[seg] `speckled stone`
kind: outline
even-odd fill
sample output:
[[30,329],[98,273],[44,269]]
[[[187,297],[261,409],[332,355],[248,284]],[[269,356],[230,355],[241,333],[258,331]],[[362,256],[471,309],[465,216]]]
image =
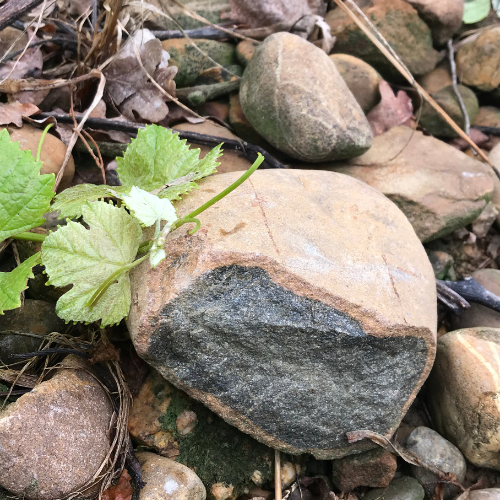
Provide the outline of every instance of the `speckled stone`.
[[[367,428],[388,436],[394,431],[426,377],[433,360],[436,318],[434,273],[424,250],[405,216],[380,193],[349,177],[327,171],[273,170],[257,171],[247,182],[200,216],[202,226],[194,236],[189,236],[183,227],[168,236],[165,248],[168,258],[153,271],[146,262],[135,268],[132,277],[132,305],[128,321],[129,330],[138,354],[160,371],[164,377],[231,423],[268,446],[295,453],[309,452],[320,458],[337,458],[355,450],[366,449],[367,443],[348,445],[346,431]],[[177,204],[178,213],[188,213],[238,178],[238,172],[210,177],[200,182],[200,189]]]
[[[420,120],[420,124],[432,135],[440,137],[452,138],[459,136],[430,105],[427,101],[423,106]],[[449,85],[436,92],[431,96],[453,120],[456,123],[463,129],[465,128],[465,122],[461,108],[452,85]],[[470,121],[473,122],[479,110],[479,103],[477,98],[473,91],[462,85],[457,86],[464,102]]]
[[[465,460],[458,448],[448,441],[435,431],[426,427],[422,426],[416,428],[408,437],[405,444],[407,448],[421,459],[425,463],[435,467],[444,472],[454,473],[457,478],[458,482],[462,483],[465,477],[467,465]],[[438,480],[437,476],[425,468],[412,465],[411,468],[414,476],[422,485],[430,497],[433,495]],[[444,497],[447,500],[457,497],[461,493],[457,486],[449,484],[445,486]]]
[[[245,116],[258,133],[276,148],[294,158],[310,162],[318,162],[333,159],[350,158],[361,154],[371,146],[372,132],[363,112],[332,61],[323,51],[300,37],[287,33],[277,33],[267,38],[257,49],[245,70],[240,87],[240,100]],[[307,71],[303,70],[307,60]]]
[[42,383],[10,405],[0,415],[0,485],[11,492],[28,500],[51,500],[65,497],[75,491],[81,491],[83,496],[95,493],[95,488],[89,490],[87,485],[107,455],[110,446],[108,433],[113,411],[107,395],[99,383],[84,369],[89,367],[76,356],[69,356],[63,363],[68,369],[60,369],[53,378]]
[[329,56],[333,61],[347,85],[365,114],[369,112],[380,100],[379,82],[383,79],[375,69],[365,62],[358,58],[348,54],[333,54]]

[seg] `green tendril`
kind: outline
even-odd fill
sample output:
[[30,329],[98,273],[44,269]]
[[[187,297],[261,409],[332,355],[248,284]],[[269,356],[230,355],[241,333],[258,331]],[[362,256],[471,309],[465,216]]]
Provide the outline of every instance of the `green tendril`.
[[43,144],[45,137],[50,129],[53,125],[51,122],[44,130],[42,133],[38,147],[36,159],[37,162],[41,161],[40,160],[41,152]]
[[189,222],[194,222],[198,225],[189,233],[192,234],[198,230],[201,224],[199,220],[195,217],[232,192],[254,173],[264,160],[264,156],[258,153],[258,157],[250,168],[238,179],[220,193],[192,212],[179,220],[173,225],[173,229],[176,229]]

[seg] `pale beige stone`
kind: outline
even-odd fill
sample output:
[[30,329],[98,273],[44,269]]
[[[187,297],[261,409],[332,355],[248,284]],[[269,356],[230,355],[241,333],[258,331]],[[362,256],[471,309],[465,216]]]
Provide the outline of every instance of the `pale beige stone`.
[[435,363],[427,385],[428,389],[427,398],[437,432],[457,446],[468,460],[476,466],[500,470],[500,406],[498,400],[498,394],[500,390],[500,329],[494,328],[478,327],[453,331],[439,337]]
[[139,500],[206,500],[206,491],[204,485],[196,474],[189,468],[170,459],[148,452],[139,452],[136,455],[142,467],[142,478],[145,483],[145,487],[140,490]]
[[405,0],[414,7],[422,18],[431,28],[433,34],[433,38],[436,45],[445,45],[450,38],[458,31],[462,24],[462,20],[464,8],[464,0]]

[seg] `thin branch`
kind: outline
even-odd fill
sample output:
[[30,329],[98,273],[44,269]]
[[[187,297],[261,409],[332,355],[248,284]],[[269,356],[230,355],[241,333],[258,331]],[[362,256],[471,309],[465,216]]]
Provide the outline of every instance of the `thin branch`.
[[10,0],[0,7],[0,31],[11,24],[22,16],[27,12],[33,9],[43,2],[43,0]]
[[464,118],[465,132],[467,136],[470,136],[470,121],[468,113],[466,109],[464,101],[460,93],[458,88],[456,66],[454,55],[453,40],[450,38],[447,43],[449,60],[450,68],[452,79],[452,83],[453,89],[458,101],[462,114]]
[[[190,38],[197,39],[203,39],[222,40],[230,38],[237,38],[236,34],[233,33],[234,28],[229,28],[222,32],[219,27],[215,28],[211,27],[204,27],[202,28],[198,28],[187,30],[151,30],[152,34],[161,41],[163,40],[184,38],[186,33]],[[230,31],[233,35],[228,35],[226,31]]]
[[98,70],[93,70],[89,73],[69,80],[63,79],[50,80],[34,79],[8,79],[0,84],[0,93],[12,94],[24,91],[34,91],[46,89],[54,89],[76,84],[93,78],[98,78],[102,75]]
[[[225,149],[240,151],[253,163],[257,157],[257,153],[261,153],[264,157],[268,168],[288,168],[277,159],[261,147],[242,140],[231,139],[188,131],[176,130],[174,127],[173,131],[179,134],[180,138],[199,145],[204,145],[213,147],[223,142]],[[145,128],[144,124],[89,117],[86,121],[86,126],[96,130],[113,130],[131,133],[136,133],[141,129]],[[58,122],[65,123],[73,123],[72,118],[68,115],[49,112],[44,112],[33,116],[36,118],[45,118],[54,117]],[[103,144],[120,148],[118,154],[126,149],[127,144],[111,143],[98,143],[102,153],[104,151]],[[76,115],[75,119],[80,122],[82,117]],[[267,168],[264,164],[262,168]]]
[[86,121],[99,102],[102,98],[104,91],[106,80],[103,74],[99,71],[100,77],[100,81],[93,101],[82,117],[80,117],[78,127],[74,131],[68,145],[65,157],[56,178],[54,190],[56,190],[62,179],[66,167],[71,155],[73,148]]

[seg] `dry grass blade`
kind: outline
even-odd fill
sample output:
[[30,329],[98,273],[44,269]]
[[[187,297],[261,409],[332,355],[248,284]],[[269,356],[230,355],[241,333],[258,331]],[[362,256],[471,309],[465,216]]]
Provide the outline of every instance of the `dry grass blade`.
[[14,70],[17,64],[24,55],[32,43],[41,25],[41,23],[46,6],[47,0],[43,0],[42,8],[41,8],[39,16],[34,29],[25,46],[6,78],[3,79],[0,83],[4,83],[10,77]]
[[[479,148],[434,100],[415,80],[411,74],[390,52],[384,45],[341,0],[334,0],[337,5],[352,19],[363,32],[386,57],[394,66],[407,80],[410,84],[416,88],[424,99],[432,106],[454,131],[470,145],[474,149],[475,149],[480,157],[493,168],[498,177],[500,178],[500,173],[496,167],[489,161],[487,157]],[[388,44],[379,32],[377,30],[377,36],[384,40],[384,44]],[[351,3],[352,0],[347,0]]]
[[91,67],[95,67],[99,63],[106,60],[108,58],[118,50],[116,33],[118,24],[118,18],[122,8],[122,0],[108,0],[104,7],[105,7],[106,11],[103,29],[98,34],[97,30],[94,34],[93,44],[88,53],[85,59],[84,64]]
[[275,489],[275,500],[282,500],[282,494],[281,471],[281,459],[279,450],[275,450],[275,471],[274,475]]
[[84,126],[86,121],[99,102],[103,97],[106,80],[104,76],[100,71],[95,70],[90,73],[98,73],[100,77],[100,81],[92,103],[83,116],[78,126],[74,131],[69,142],[64,160],[60,169],[57,175],[54,190],[56,190],[61,180],[75,144]]

